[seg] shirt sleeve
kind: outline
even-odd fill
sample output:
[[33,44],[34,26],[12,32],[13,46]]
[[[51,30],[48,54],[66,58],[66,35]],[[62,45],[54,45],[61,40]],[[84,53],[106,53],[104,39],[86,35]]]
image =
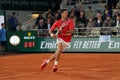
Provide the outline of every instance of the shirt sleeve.
[[59,21],[55,21],[52,26],[51,29],[51,30],[55,30],[56,26],[57,28],[58,26]]

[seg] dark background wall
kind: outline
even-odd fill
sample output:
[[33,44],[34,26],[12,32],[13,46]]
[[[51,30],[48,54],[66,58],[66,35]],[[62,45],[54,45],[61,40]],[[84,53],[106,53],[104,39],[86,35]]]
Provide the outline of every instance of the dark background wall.
[[45,11],[49,9],[47,8],[51,8],[53,10],[57,10],[60,6],[61,0],[53,0],[55,1],[51,0],[0,0],[0,8],[4,10],[28,10],[32,11],[30,10],[37,11]]

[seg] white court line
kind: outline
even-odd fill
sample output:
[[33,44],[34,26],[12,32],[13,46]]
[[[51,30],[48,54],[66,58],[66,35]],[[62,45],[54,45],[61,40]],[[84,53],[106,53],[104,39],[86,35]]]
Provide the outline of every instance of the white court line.
[[24,73],[11,75],[2,77],[0,77],[0,79],[10,78],[11,77],[15,77],[26,76],[33,75],[31,76],[38,75],[35,73],[39,73],[40,75],[40,72],[32,72],[30,73]]
[[87,70],[96,71],[107,71],[112,70],[114,69],[104,68],[92,68]]

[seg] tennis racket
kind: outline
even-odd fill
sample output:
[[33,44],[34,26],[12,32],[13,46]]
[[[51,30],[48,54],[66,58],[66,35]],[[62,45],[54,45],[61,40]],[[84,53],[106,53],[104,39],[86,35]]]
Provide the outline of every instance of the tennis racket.
[[57,36],[60,32],[61,34],[62,29],[68,25],[70,21],[71,20],[67,20],[63,22],[62,21],[60,27],[57,31],[56,34]]

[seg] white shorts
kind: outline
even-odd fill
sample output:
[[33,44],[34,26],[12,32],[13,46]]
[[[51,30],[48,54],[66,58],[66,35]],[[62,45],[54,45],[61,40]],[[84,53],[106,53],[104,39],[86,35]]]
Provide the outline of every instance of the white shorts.
[[57,44],[60,43],[62,43],[63,47],[63,50],[67,48],[68,47],[70,47],[70,42],[66,42],[62,39],[61,38],[57,38]]

